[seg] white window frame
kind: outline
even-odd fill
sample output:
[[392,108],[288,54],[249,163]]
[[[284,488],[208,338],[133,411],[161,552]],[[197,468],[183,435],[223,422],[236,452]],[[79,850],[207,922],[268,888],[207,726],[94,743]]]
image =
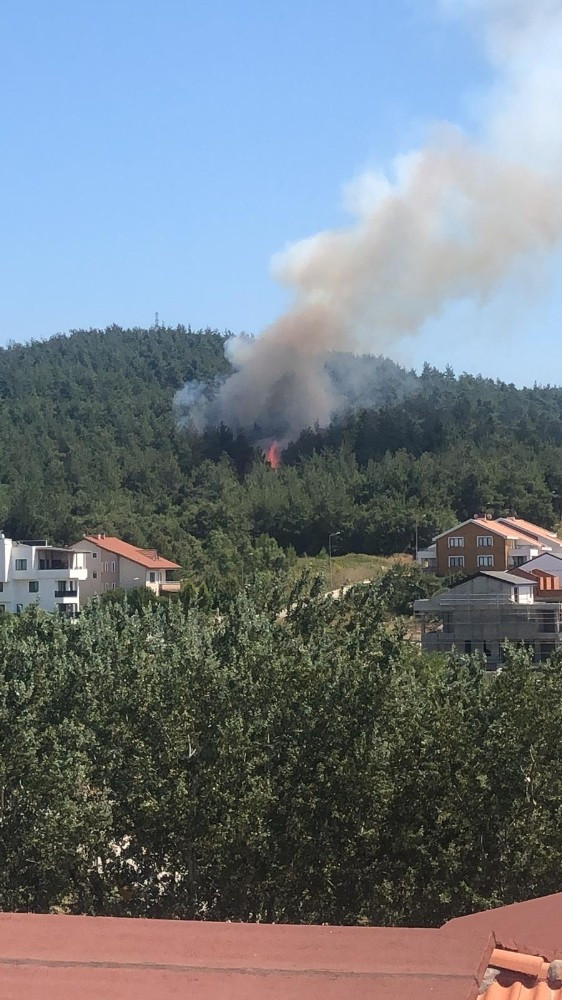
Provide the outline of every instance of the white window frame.
[[449,536],[448,541],[448,548],[457,548],[464,547],[465,543],[464,536]]
[[465,564],[465,559],[464,555],[460,556],[448,556],[448,564],[449,568],[464,568]]
[[477,559],[477,564],[479,568],[494,568],[494,555],[479,555]]
[[477,538],[477,547],[481,548],[486,547],[492,547],[494,543],[493,535],[478,535]]
[[114,573],[116,572],[116,561],[112,561],[111,564],[111,572]]

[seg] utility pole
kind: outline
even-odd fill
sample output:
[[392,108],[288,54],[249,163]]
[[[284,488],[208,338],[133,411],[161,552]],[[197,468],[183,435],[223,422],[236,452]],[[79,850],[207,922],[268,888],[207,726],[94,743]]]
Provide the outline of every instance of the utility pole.
[[333,579],[332,556],[332,539],[341,535],[341,531],[335,531],[337,532],[330,533],[328,537],[328,547],[329,561],[330,583],[330,589],[333,590]]

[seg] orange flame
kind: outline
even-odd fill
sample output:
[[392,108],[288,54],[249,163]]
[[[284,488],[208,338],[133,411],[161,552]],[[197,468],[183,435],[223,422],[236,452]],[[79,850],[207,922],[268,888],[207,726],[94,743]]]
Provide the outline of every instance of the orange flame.
[[277,469],[281,462],[281,450],[277,441],[273,441],[265,452],[265,457],[267,461],[273,469]]

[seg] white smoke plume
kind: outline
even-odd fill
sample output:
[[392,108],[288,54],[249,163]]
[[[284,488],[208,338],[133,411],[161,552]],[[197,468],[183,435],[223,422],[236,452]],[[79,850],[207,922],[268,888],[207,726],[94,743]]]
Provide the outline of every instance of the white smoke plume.
[[199,416],[208,423],[223,422],[264,442],[275,438],[284,445],[308,425],[325,425],[346,406],[324,366],[328,352],[350,350],[381,351],[398,338],[416,333],[428,318],[438,315],[450,301],[466,298],[485,302],[521,258],[550,251],[562,237],[562,0],[441,0],[448,15],[461,16],[483,34],[483,42],[496,75],[496,83],[481,102],[478,134],[471,138],[449,124],[435,129],[427,147],[396,159],[388,173],[362,175],[346,188],[346,202],[355,217],[348,229],[324,232],[289,247],[274,259],[274,274],[295,293],[292,307],[255,340],[236,339],[228,344],[235,372],[222,384],[213,401],[199,408]]

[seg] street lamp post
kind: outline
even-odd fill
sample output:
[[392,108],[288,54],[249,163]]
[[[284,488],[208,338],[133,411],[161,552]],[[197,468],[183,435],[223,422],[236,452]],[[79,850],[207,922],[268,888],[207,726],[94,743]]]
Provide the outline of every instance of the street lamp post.
[[330,576],[330,589],[333,590],[333,580],[332,557],[332,539],[341,535],[341,531],[335,531],[337,532],[330,533],[328,539],[329,568]]

